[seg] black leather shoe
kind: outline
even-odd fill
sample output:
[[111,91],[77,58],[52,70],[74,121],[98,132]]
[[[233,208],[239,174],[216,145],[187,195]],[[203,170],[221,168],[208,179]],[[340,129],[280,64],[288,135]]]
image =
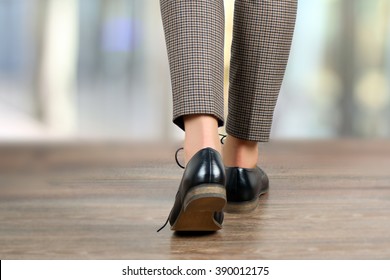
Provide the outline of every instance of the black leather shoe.
[[217,151],[211,148],[205,148],[196,153],[187,164],[177,193],[173,207],[168,218],[172,230],[177,231],[216,231],[222,228],[223,216],[223,209],[226,203],[226,196],[225,183],[226,179],[224,166],[221,157]]
[[256,209],[259,203],[259,196],[268,192],[269,186],[269,181],[268,177],[264,171],[258,167],[252,169],[235,167],[226,167],[226,175],[227,181],[226,185],[227,201],[226,207],[224,211],[228,213],[241,213],[250,212]]

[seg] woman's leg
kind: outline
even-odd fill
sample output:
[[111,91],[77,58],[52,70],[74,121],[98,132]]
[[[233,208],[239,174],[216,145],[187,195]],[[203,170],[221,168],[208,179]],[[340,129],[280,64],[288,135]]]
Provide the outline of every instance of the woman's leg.
[[233,33],[232,52],[230,68],[229,109],[226,128],[228,135],[224,149],[224,161],[226,166],[253,167],[257,161],[257,142],[266,142],[269,138],[274,110],[286,68],[295,24],[297,5],[297,0],[236,0],[235,4]]
[[216,118],[210,115],[184,115],[185,137],[184,145],[185,157],[185,162],[189,161],[195,153],[204,148],[209,147],[214,149],[221,153],[221,147],[218,132],[218,123]]
[[173,231],[215,231],[221,229],[224,215],[222,211],[226,203],[226,191],[225,184],[226,180],[225,169],[220,154],[220,145],[218,141],[218,126],[223,124],[224,34],[224,11],[223,0],[212,1],[208,0],[160,0],[163,23],[167,47],[171,76],[173,96],[173,122],[185,131],[185,143],[186,167],[172,208],[168,220]]
[[186,163],[199,150],[205,147],[210,147],[220,151],[217,127],[223,125],[223,90],[224,68],[224,7],[223,0],[210,1],[206,0],[189,1],[167,0],[160,0],[161,10],[169,61],[171,77],[173,98],[173,122],[185,131],[185,145]]

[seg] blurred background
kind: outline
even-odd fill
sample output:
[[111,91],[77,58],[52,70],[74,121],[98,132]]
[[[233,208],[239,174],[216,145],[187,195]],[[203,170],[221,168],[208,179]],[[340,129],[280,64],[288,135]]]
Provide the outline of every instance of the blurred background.
[[[166,141],[182,139],[183,133],[171,123],[171,99],[169,70],[158,0],[0,0],[0,141],[25,141],[62,139],[124,139],[134,141]],[[377,138],[390,137],[390,0],[299,0],[299,5],[295,35],[288,67],[275,114],[272,135],[272,139],[301,138],[310,139],[344,137]],[[227,74],[229,65],[232,19],[234,0],[225,0],[226,32],[225,68]],[[228,86],[228,78],[225,74],[226,90]]]

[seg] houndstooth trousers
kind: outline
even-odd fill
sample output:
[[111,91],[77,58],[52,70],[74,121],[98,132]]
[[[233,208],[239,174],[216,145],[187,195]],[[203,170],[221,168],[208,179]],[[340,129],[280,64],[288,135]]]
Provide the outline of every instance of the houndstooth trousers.
[[[226,130],[228,134],[241,139],[262,142],[268,141],[271,128],[274,110],[283,79],[289,55],[295,23],[297,6],[297,0],[236,0],[234,9],[233,36],[230,65],[229,82],[229,98]],[[173,98],[173,122],[184,130],[183,116],[194,114],[204,114],[216,116],[219,126],[224,125],[223,99],[224,77],[224,5],[223,0],[160,0],[160,4],[167,49],[171,78]]]

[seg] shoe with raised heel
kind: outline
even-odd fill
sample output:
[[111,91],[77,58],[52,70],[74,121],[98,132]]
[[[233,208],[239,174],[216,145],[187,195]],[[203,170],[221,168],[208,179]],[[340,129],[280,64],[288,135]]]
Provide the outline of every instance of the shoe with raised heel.
[[166,223],[159,231],[169,222],[171,226],[171,230],[178,231],[216,231],[222,229],[223,215],[223,209],[226,204],[226,194],[225,183],[226,179],[224,166],[220,154],[215,150],[211,148],[204,148],[195,154],[187,164],[176,196],[174,204]]
[[227,204],[224,211],[227,213],[247,213],[255,210],[259,204],[259,197],[263,194],[267,193],[269,189],[269,181],[268,177],[264,171],[258,167],[252,168],[226,167],[226,175],[227,181],[226,186],[227,200]]

